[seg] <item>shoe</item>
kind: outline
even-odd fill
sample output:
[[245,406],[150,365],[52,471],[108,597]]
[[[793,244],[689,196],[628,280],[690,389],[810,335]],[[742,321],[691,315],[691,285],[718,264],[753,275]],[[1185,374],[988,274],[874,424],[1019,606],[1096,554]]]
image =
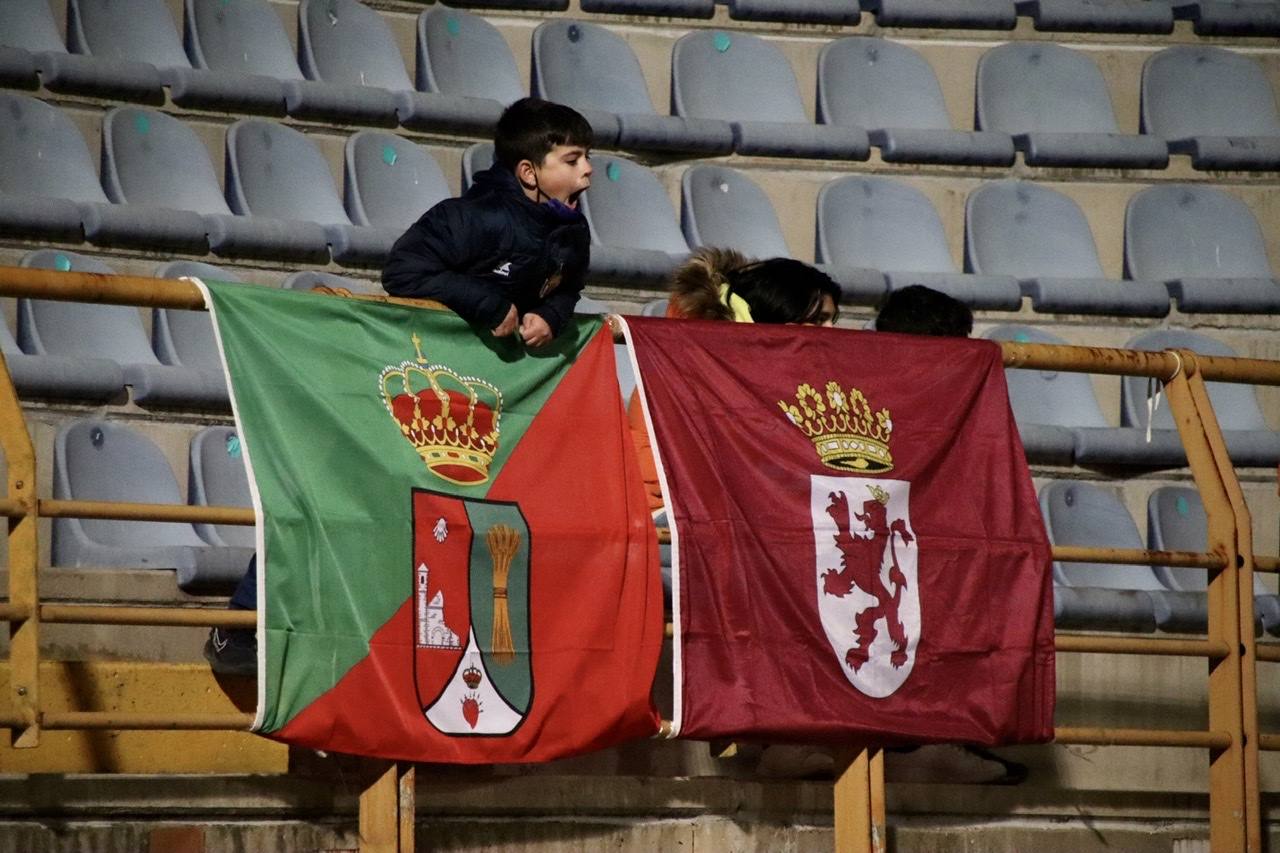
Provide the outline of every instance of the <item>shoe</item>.
[[890,782],[1015,785],[1025,780],[1028,772],[1025,765],[1006,760],[981,747],[952,744],[932,744],[903,751],[890,749],[885,751],[885,779]]
[[211,631],[204,647],[204,656],[209,661],[212,671],[217,675],[255,677],[257,672],[257,651],[256,632],[249,629],[222,629],[215,627]]
[[833,777],[835,765],[834,758],[830,750],[813,746],[776,744],[765,747],[756,768],[758,774],[767,778],[788,779],[829,779]]

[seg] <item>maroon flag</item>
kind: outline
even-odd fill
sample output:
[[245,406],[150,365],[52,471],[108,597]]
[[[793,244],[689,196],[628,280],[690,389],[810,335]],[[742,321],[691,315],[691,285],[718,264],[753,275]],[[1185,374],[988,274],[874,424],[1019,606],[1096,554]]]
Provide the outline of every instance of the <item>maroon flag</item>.
[[1051,739],[1055,690],[1050,549],[1008,400],[1000,350],[991,342],[808,328],[628,318],[628,333],[670,517],[673,555],[674,723],[677,734],[695,738],[733,737],[816,742],[966,742],[990,745]]

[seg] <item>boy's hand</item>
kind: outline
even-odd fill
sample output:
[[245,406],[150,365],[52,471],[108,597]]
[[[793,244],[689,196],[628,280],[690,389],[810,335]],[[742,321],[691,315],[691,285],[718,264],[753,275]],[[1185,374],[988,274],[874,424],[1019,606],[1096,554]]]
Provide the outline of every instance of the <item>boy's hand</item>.
[[553,336],[548,324],[540,315],[533,313],[526,313],[521,323],[520,333],[526,345],[535,348],[540,347],[550,342]]
[[514,334],[517,330],[519,322],[518,315],[515,307],[513,304],[505,317],[499,325],[493,328],[491,333],[496,337],[505,337]]

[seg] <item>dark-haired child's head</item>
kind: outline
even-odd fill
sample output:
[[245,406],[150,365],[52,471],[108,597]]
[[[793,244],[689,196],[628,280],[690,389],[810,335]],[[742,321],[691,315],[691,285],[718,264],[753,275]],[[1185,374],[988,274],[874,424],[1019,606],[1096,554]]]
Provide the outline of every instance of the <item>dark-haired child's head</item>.
[[726,276],[732,291],[748,303],[754,322],[780,324],[791,323],[828,326],[833,325],[836,319],[841,296],[841,289],[828,275],[808,264],[789,258],[776,257],[767,260],[752,262],[733,270]]
[[567,106],[535,98],[523,98],[510,105],[499,119],[494,137],[495,163],[513,173],[528,197],[539,203],[551,199],[576,208],[578,196],[590,185],[591,170],[588,155],[593,142],[592,128],[582,115]]
[[876,317],[875,328],[879,331],[938,336],[967,337],[972,332],[973,318],[971,310],[963,303],[945,294],[922,285],[917,284],[891,292],[882,305]]

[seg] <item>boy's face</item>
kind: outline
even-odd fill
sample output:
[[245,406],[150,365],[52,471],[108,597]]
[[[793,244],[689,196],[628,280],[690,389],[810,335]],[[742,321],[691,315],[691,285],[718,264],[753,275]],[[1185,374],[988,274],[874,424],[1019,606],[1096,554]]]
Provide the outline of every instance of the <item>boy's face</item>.
[[574,145],[557,145],[546,156],[540,166],[535,167],[527,160],[520,163],[517,174],[525,188],[526,194],[536,202],[546,199],[556,199],[573,208],[577,207],[578,196],[589,187],[592,173],[588,149]]

